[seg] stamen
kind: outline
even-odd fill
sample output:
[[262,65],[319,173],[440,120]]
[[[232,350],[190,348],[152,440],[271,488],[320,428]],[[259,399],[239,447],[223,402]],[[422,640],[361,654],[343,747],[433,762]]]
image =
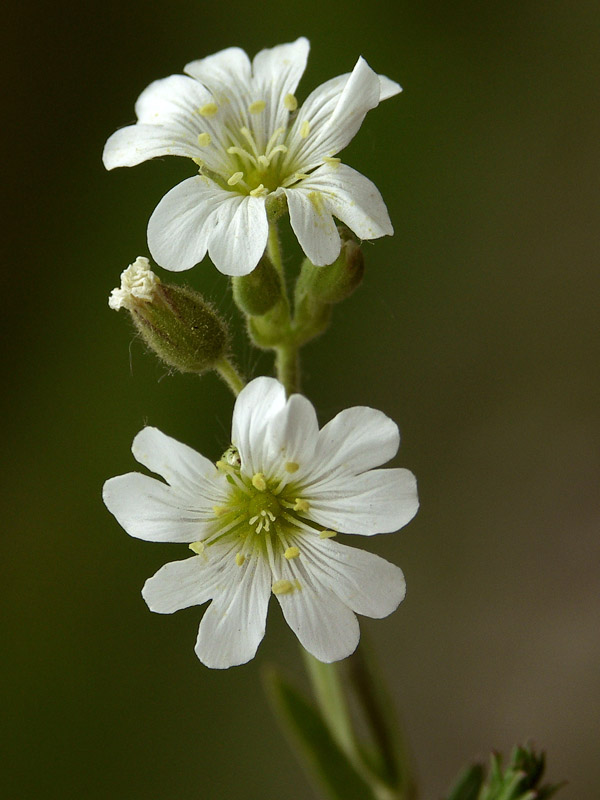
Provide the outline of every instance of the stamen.
[[287,110],[291,112],[295,111],[298,106],[298,102],[296,98],[293,94],[289,93],[284,96],[284,105]]
[[260,515],[255,515],[248,520],[249,525],[254,525],[257,520],[258,520]]
[[228,185],[233,186],[240,182],[243,178],[244,177],[244,173],[240,171],[233,173],[233,175],[227,180]]
[[262,182],[259,186],[254,189],[250,191],[250,195],[254,197],[258,197],[267,195],[269,194],[269,190],[265,188]]
[[213,102],[209,102],[198,109],[198,113],[203,116],[208,117],[212,117],[217,113],[218,109],[217,104]]
[[299,511],[305,513],[309,511],[310,506],[308,501],[300,498],[295,498],[295,504],[293,508],[294,511]]
[[254,155],[258,156],[257,146],[251,131],[245,126],[239,128],[241,133],[248,142],[252,149],[254,153]]
[[282,127],[275,129],[269,140],[265,149],[265,153],[269,155],[276,142],[279,137],[285,133],[285,128]]
[[259,165],[266,169],[269,168],[270,164],[270,160],[264,155],[260,155],[258,158]]
[[279,152],[284,153],[284,154],[288,152],[288,147],[282,144],[275,146],[269,153],[269,158],[273,158],[274,155]]
[[267,487],[267,484],[263,474],[261,473],[256,473],[252,478],[252,485],[259,491],[265,491]]
[[285,466],[285,470],[290,473],[295,473],[299,468],[299,464],[295,462],[286,462]]
[[227,149],[227,153],[233,155],[239,156],[252,166],[257,167],[258,163],[255,157],[247,151],[242,148],[236,146],[232,146]]
[[193,162],[201,169],[204,165],[206,163],[202,160],[198,158],[192,158]]
[[199,146],[204,147],[208,146],[211,142],[211,137],[209,133],[205,132],[198,135],[197,139]]
[[267,515],[269,517],[270,521],[274,522],[276,520],[276,516],[268,509],[267,509],[262,512],[262,513]]
[[337,536],[337,532],[331,530],[325,529],[326,530],[322,530],[319,534],[319,538],[321,539],[325,539],[332,538],[336,536]]
[[285,594],[290,593],[294,591],[294,586],[291,581],[284,579],[275,582],[272,586],[272,592],[276,595],[281,594]]
[[294,172],[294,178],[298,181],[309,178],[311,176],[307,175],[309,174],[296,172],[295,174]]
[[202,541],[198,541],[189,544],[189,549],[196,553],[196,554],[201,555],[204,553],[205,547],[204,543]]
[[263,100],[256,100],[249,105],[248,109],[251,114],[259,114],[264,110],[266,106],[266,102]]
[[300,555],[300,551],[296,546],[292,546],[285,549],[284,556],[287,560],[296,558]]
[[323,158],[324,162],[331,165],[335,167],[341,163],[341,159],[337,157],[329,157],[327,156]]
[[310,124],[308,120],[304,120],[301,125],[300,128],[300,134],[301,138],[307,138],[310,132]]
[[237,565],[238,566],[242,566],[245,561],[245,556],[242,552],[238,552],[235,557],[235,561]]

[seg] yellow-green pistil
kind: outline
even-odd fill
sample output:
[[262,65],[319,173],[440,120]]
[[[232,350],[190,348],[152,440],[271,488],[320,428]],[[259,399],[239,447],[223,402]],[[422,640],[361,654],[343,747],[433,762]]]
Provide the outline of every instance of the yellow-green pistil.
[[[234,557],[237,566],[242,567],[247,560],[253,556],[267,558],[273,570],[275,566],[274,552],[279,552],[288,560],[300,557],[302,548],[298,546],[298,534],[305,532],[324,534],[328,537],[336,534],[331,531],[324,531],[305,517],[310,507],[309,502],[301,496],[301,489],[296,483],[285,483],[278,478],[270,479],[258,471],[250,477],[240,472],[239,455],[235,449],[231,447],[217,464],[218,469],[225,474],[230,487],[228,501],[223,505],[214,507],[214,531],[204,541],[194,542],[189,546],[193,551],[206,557],[206,548],[226,537],[234,537],[240,542]],[[275,574],[272,589],[275,594],[288,593],[301,588],[299,581],[277,580]],[[287,474],[292,474],[300,468],[296,462],[287,462],[284,467]]]

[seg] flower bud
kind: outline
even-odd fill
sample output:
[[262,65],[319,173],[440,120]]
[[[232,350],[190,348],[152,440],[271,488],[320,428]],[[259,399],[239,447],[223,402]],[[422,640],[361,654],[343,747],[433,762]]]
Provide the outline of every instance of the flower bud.
[[332,304],[339,303],[351,295],[362,282],[364,271],[364,259],[360,245],[352,238],[346,238],[346,231],[342,230],[342,244],[339,256],[331,265],[316,267],[308,259],[304,262],[298,282],[298,294],[310,294],[319,303]]
[[135,326],[148,347],[167,365],[183,372],[201,373],[216,366],[228,355],[230,339],[226,325],[202,295],[188,287],[165,284],[150,270],[148,259],[140,257],[121,274],[121,287],[113,290],[109,299],[109,306],[117,311],[124,306],[130,313]]
[[247,275],[232,277],[233,297],[240,310],[247,315],[254,316],[262,316],[272,309],[281,296],[281,282],[275,268],[268,257],[263,256],[254,270]]

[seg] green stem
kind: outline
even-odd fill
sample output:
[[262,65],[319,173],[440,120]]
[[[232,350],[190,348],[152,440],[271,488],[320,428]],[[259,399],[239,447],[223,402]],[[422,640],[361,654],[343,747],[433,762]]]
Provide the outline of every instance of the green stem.
[[335,662],[330,664],[321,662],[302,648],[302,653],[306,669],[314,691],[317,702],[334,738],[343,751],[355,762],[357,755],[356,744],[351,721],[337,665]]
[[300,391],[300,373],[299,354],[298,347],[293,343],[283,344],[275,348],[276,356],[276,369],[278,380],[284,385],[287,395]]
[[214,365],[214,368],[232,391],[236,397],[245,386],[245,381],[229,359],[224,358]]

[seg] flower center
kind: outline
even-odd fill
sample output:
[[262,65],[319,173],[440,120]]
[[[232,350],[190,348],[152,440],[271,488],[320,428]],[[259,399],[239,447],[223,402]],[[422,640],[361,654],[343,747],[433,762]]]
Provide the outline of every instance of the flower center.
[[[249,104],[240,117],[223,120],[221,143],[216,142],[208,132],[200,132],[197,137],[200,148],[225,147],[227,167],[223,166],[217,174],[207,169],[202,159],[194,159],[203,172],[229,190],[257,197],[263,197],[281,187],[287,187],[307,177],[304,173],[282,170],[283,160],[289,148],[285,143],[288,131],[288,123],[272,131],[265,128],[269,110],[265,100],[258,98]],[[211,102],[197,111],[200,115],[213,117],[222,111],[223,107]],[[287,114],[293,114],[297,108],[297,99],[289,93],[282,101]],[[310,127],[308,121],[304,121],[300,129],[300,137],[304,139],[309,135]]]
[[275,496],[268,491],[257,491],[248,503],[248,525],[255,528],[255,534],[260,534],[262,530],[269,532],[271,528],[271,524],[275,522],[280,515],[281,511],[281,505]]

